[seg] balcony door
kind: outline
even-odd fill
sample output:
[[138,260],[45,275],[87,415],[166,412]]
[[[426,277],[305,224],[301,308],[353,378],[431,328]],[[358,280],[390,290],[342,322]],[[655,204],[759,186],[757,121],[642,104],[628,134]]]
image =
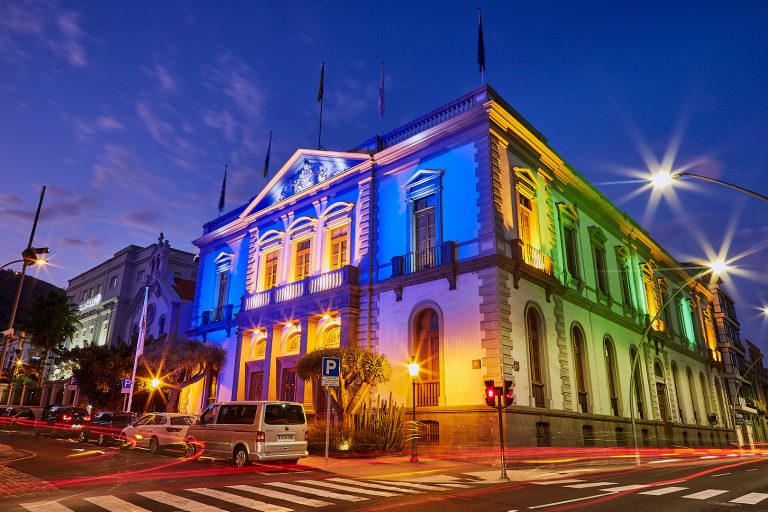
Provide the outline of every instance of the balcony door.
[[423,406],[437,406],[439,402],[440,386],[440,352],[439,323],[438,316],[434,309],[428,308],[419,313],[415,322],[414,339],[414,352],[416,359],[420,366],[419,379],[417,394],[417,404]]
[[434,194],[429,196],[416,200],[414,206],[415,244],[415,266],[417,270],[433,267],[436,263],[436,246],[437,244],[436,231],[435,198]]

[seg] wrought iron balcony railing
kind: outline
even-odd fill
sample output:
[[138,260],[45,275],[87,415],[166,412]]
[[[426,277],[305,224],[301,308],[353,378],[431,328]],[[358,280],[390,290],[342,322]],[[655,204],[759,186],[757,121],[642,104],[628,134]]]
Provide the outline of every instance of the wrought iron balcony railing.
[[208,325],[232,319],[233,305],[229,304],[221,307],[203,311],[201,315],[201,325]]
[[553,263],[552,258],[541,250],[535,247],[525,240],[520,239],[516,239],[511,241],[512,250],[513,254],[513,258],[527,266],[539,270],[551,276],[553,272]]
[[416,389],[416,406],[439,406],[440,386],[440,381],[433,381],[431,382],[417,382]]
[[300,297],[338,288],[347,285],[359,285],[359,268],[352,266],[346,266],[323,274],[312,275],[302,280],[247,295],[242,298],[242,311],[248,311],[274,304],[289,301]]
[[452,241],[448,241],[439,246],[435,246],[405,254],[401,256],[396,256],[392,258],[392,277],[411,274],[457,261],[457,256],[456,243]]

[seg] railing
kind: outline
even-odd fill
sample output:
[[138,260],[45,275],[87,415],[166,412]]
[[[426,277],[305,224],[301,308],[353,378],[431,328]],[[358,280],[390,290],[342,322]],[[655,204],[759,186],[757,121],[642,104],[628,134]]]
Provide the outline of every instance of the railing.
[[416,406],[438,406],[440,393],[440,381],[435,381],[433,382],[418,382],[416,386]]
[[402,256],[396,256],[392,258],[392,277],[411,274],[421,271],[457,261],[457,256],[456,243],[452,241],[448,241],[439,246],[434,246],[421,250],[408,253]]
[[248,203],[241,206],[214,220],[207,223],[203,225],[204,234],[207,234],[220,228],[233,221],[238,218],[248,205]]
[[221,307],[203,311],[201,315],[201,325],[206,325],[231,319],[233,310],[233,305],[229,304]]
[[421,132],[438,125],[471,109],[475,106],[474,98],[470,97],[433,112],[417,120],[403,128],[382,136],[382,144],[383,148],[388,148]]
[[545,408],[545,388],[544,384],[539,384],[533,383],[532,387],[534,402],[534,407]]
[[351,266],[347,266],[325,273],[308,277],[302,280],[287,284],[267,290],[246,295],[242,298],[242,311],[248,311],[274,304],[289,301],[300,297],[338,288],[345,285],[359,285],[359,271],[357,267]]
[[618,398],[616,397],[611,397],[610,400],[611,409],[614,416],[619,416],[619,411]]
[[516,239],[511,241],[513,255],[514,259],[521,262],[526,265],[541,271],[549,275],[553,274],[553,263],[551,257],[539,249],[533,246],[529,243],[521,239]]
[[580,391],[579,393],[578,391],[578,402],[582,413],[588,413],[588,399],[587,392]]

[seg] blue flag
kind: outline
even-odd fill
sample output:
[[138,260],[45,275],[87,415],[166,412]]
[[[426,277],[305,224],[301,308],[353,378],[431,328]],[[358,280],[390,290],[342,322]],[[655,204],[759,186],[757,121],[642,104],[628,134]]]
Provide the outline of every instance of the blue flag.
[[272,130],[270,130],[268,148],[265,159],[264,166],[263,174],[265,178],[267,177],[268,173],[270,157],[271,150],[272,136]]

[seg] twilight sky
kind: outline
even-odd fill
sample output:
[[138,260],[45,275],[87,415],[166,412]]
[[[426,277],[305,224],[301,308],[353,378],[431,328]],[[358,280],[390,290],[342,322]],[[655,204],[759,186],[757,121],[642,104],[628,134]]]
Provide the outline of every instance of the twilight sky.
[[[190,251],[203,223],[215,217],[223,166],[229,164],[227,210],[241,204],[264,186],[261,174],[269,129],[274,131],[271,171],[275,172],[297,147],[314,147],[317,134],[317,92],[320,63],[326,61],[324,147],[344,151],[375,134],[378,128],[376,104],[380,61],[386,62],[386,131],[478,87],[475,4],[461,1],[393,2],[72,2],[3,0],[0,7],[0,265],[16,258],[26,244],[41,184],[48,187],[36,244],[50,246],[52,266],[37,275],[60,286],[128,244],[150,245],[163,230],[173,246]],[[709,9],[706,2],[644,2],[633,7],[619,3],[482,2],[488,82],[548,138],[552,147],[623,209],[640,221],[679,260],[706,257],[705,242],[717,251],[730,238],[729,257],[758,246],[768,240],[768,204],[703,181],[678,193],[676,202],[649,209],[650,192],[632,195],[641,186],[628,175],[671,153],[674,168],[694,164],[690,171],[726,180],[767,194],[768,130],[768,3],[746,2]],[[768,348],[768,325],[756,308],[768,303],[768,248],[759,248],[735,264],[750,275],[734,276],[730,291],[736,296],[743,337]]]

